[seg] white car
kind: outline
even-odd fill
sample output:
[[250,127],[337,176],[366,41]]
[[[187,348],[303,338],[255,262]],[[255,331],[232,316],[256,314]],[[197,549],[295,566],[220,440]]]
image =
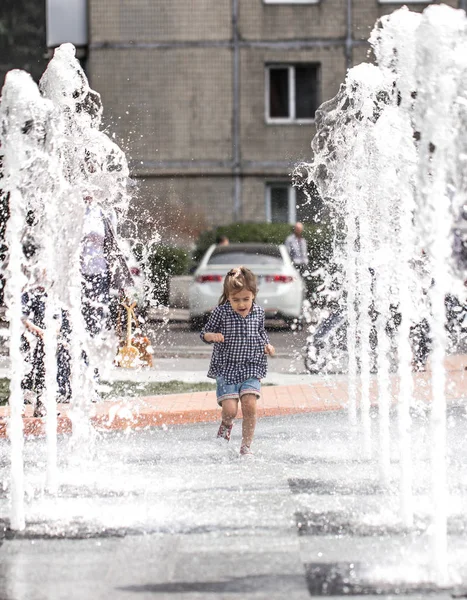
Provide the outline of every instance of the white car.
[[222,292],[224,279],[228,271],[234,267],[245,266],[252,270],[258,278],[258,293],[256,301],[265,310],[266,318],[282,319],[290,324],[301,318],[305,287],[303,280],[293,264],[285,246],[261,243],[233,243],[228,245],[220,246],[212,245],[207,251],[195,272],[189,291],[189,311],[191,324],[197,328],[217,305]]

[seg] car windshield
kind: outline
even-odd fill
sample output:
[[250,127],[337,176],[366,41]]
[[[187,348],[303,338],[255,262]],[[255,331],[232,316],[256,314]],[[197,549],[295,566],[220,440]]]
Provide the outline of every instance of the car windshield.
[[283,264],[283,260],[279,248],[272,246],[268,246],[260,248],[256,247],[246,248],[233,248],[223,247],[214,250],[208,262],[209,265],[241,264],[250,265],[274,265],[278,266]]

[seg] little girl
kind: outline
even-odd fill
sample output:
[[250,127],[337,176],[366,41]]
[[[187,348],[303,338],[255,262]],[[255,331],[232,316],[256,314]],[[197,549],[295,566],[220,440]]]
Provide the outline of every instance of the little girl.
[[201,332],[201,339],[207,343],[215,343],[207,377],[215,378],[217,385],[217,402],[222,408],[222,420],[217,436],[229,442],[234,420],[237,414],[239,399],[242,406],[243,422],[240,455],[248,456],[253,454],[250,449],[256,425],[256,401],[260,396],[260,380],[265,377],[267,370],[266,354],[273,356],[276,350],[270,343],[264,327],[265,314],[263,309],[254,302],[257,294],[257,284],[256,277],[248,268],[240,267],[228,272],[224,280],[223,292],[218,305],[213,311],[206,325]]

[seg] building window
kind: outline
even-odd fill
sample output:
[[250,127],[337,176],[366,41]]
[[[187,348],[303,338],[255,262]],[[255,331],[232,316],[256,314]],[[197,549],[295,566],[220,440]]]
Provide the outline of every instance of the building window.
[[293,186],[287,181],[266,182],[266,221],[274,223],[288,223],[292,224],[296,222],[319,222],[321,219],[322,203],[320,199],[316,194],[309,198],[304,191]]
[[320,103],[320,64],[297,64],[295,65],[267,65],[266,70],[266,121],[276,123],[281,122],[285,123],[310,121],[314,119],[316,110]]
[[267,222],[278,223],[282,222],[289,223],[293,223],[295,220],[295,203],[293,197],[293,189],[288,183],[272,183],[266,185],[266,218]]

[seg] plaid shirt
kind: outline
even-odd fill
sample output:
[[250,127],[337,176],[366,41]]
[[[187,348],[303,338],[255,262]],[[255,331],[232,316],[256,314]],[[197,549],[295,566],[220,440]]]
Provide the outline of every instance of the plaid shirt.
[[265,314],[263,309],[253,302],[251,312],[244,318],[233,310],[228,301],[214,309],[207,323],[199,335],[204,342],[204,333],[223,333],[225,342],[215,342],[208,375],[211,379],[222,375],[228,383],[241,383],[252,377],[260,379],[265,377],[267,370],[267,364],[264,346],[270,342],[266,333],[264,324]]

